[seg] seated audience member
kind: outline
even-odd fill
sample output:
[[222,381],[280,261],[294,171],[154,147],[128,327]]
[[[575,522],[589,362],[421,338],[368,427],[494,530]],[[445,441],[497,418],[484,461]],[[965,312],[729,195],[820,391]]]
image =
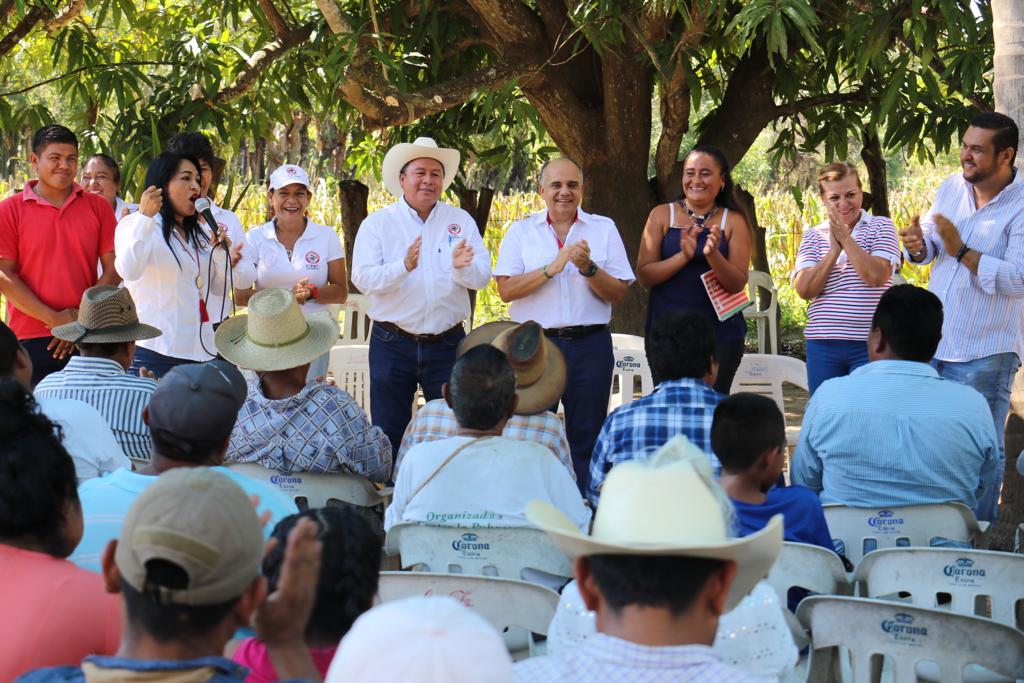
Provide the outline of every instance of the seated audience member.
[[712,431],[712,444],[723,469],[719,482],[732,501],[735,512],[735,524],[738,535],[745,536],[762,529],[773,516],[781,514],[784,520],[784,541],[818,545],[829,550],[834,550],[821,504],[816,493],[803,486],[775,487],[784,466],[786,442],[784,417],[773,400],[765,396],[747,393],[737,393],[724,398],[715,410]]
[[307,587],[316,583],[320,554],[315,524],[303,519],[287,537],[282,584],[268,597],[266,579],[258,574],[264,545],[260,522],[248,496],[226,476],[206,468],[184,468],[165,473],[141,494],[129,509],[120,538],[110,542],[104,552],[102,578],[109,593],[121,593],[125,618],[124,636],[116,656],[87,656],[79,665],[37,670],[22,677],[18,683],[79,683],[160,681],[226,683],[243,683],[246,670],[220,655],[235,630],[255,624],[257,635],[268,645],[279,679],[318,679],[314,664],[301,637],[312,606],[313,592]]
[[[272,593],[280,583],[286,539],[299,521],[308,518],[318,526],[317,537],[322,545],[322,557],[314,607],[305,631],[305,641],[320,674],[325,675],[341,640],[358,617],[371,608],[377,592],[382,550],[379,537],[364,519],[351,510],[339,507],[327,507],[305,511],[285,518],[274,529],[271,537],[278,542],[263,561],[263,570]],[[229,644],[230,658],[250,670],[245,683],[272,683],[278,679],[266,643],[257,638],[248,638],[238,643]]]
[[0,577],[0,613],[0,681],[8,681],[33,668],[75,663],[91,653],[111,654],[116,651],[120,635],[121,618],[118,602],[104,592],[100,576],[80,569],[65,559],[82,538],[82,517],[74,465],[61,443],[58,428],[38,410],[32,397],[22,385],[10,378],[0,380]]
[[450,597],[414,597],[381,604],[360,617],[340,645],[324,683],[513,683],[515,679],[511,660],[502,638],[488,622]]
[[[36,396],[36,405],[50,420],[62,428],[61,443],[72,459],[79,483],[119,469],[131,467],[131,463],[122,451],[104,417],[92,406],[78,399]],[[33,375],[32,359],[9,327],[0,321],[0,378],[12,378],[31,394],[31,379]]]
[[682,454],[684,437],[676,437],[652,457],[618,464],[608,475],[591,534],[582,533],[570,519],[545,501],[531,501],[527,513],[529,520],[549,534],[556,545],[572,559],[576,582],[586,609],[595,612],[596,633],[579,646],[516,664],[518,682],[670,681],[762,681],[724,663],[713,647],[720,616],[734,608],[769,572],[781,548],[783,519],[777,515],[760,531],[743,538],[729,537],[729,502],[707,475],[706,466],[687,461]]
[[[567,468],[575,480],[570,450],[562,420],[548,409],[561,395],[564,388],[566,369],[563,356],[557,346],[546,339],[544,353],[521,364],[512,366],[516,376],[516,393],[518,401],[516,413],[506,422],[502,436],[511,439],[534,442],[549,448]],[[395,463],[396,473],[406,452],[416,444],[451,437],[457,433],[458,425],[453,411],[441,397],[427,402],[415,415],[405,431]],[[484,344],[491,344],[498,335],[516,326],[513,322],[496,321],[475,328],[459,343],[456,356],[461,356],[471,348]],[[562,383],[538,382],[539,378],[550,371],[562,377]],[[533,321],[525,325],[537,325]]]
[[[542,445],[502,437],[503,427],[516,408],[515,375],[504,353],[494,346],[484,345],[469,350],[456,361],[448,383],[442,386],[443,396],[454,411],[459,427],[456,437],[415,445],[408,453],[396,479],[392,502],[385,512],[385,530],[400,522],[417,522],[458,526],[529,526],[525,514],[526,502],[536,499],[548,501],[567,515],[578,528],[587,529],[590,513],[567,469]],[[544,336],[540,327],[524,325],[509,331],[508,347],[516,349],[512,354],[525,359],[542,352]],[[553,373],[541,378],[540,382],[559,382]]]
[[714,329],[703,315],[691,310],[677,310],[665,313],[654,322],[645,339],[646,355],[656,387],[653,392],[618,408],[609,415],[597,438],[592,457],[588,499],[596,506],[600,496],[600,488],[609,472],[617,463],[649,456],[675,435],[683,435],[708,455],[716,475],[721,467],[713,453],[711,434],[713,411],[722,397],[712,388],[716,378],[718,365],[714,355],[716,346]]
[[161,335],[160,330],[140,323],[130,292],[125,288],[97,285],[83,293],[77,321],[53,328],[53,337],[76,344],[81,355],[71,357],[65,368],[44,378],[35,388],[36,398],[66,398],[84,401],[98,410],[111,428],[122,451],[133,460],[147,460],[151,447],[149,430],[141,416],[156,385],[155,379],[136,376],[127,372],[133,361],[136,340],[153,338]]
[[269,514],[272,524],[298,511],[294,501],[264,482],[254,480],[222,467],[229,435],[245,395],[245,382],[236,368],[223,361],[211,361],[204,364],[191,364],[175,367],[159,382],[144,413],[151,432],[152,446],[150,462],[137,471],[119,470],[109,476],[87,482],[80,488],[85,524],[84,538],[70,560],[84,568],[99,572],[102,553],[108,542],[118,537],[125,522],[125,516],[135,500],[165,472],[179,468],[210,467],[224,474],[250,495],[258,497],[260,514]]
[[227,455],[228,462],[254,462],[282,472],[353,473],[381,483],[389,479],[391,467],[391,446],[383,430],[370,424],[363,410],[348,393],[330,383],[316,379],[307,381],[308,366],[332,347],[338,336],[337,325],[324,315],[305,318],[291,291],[270,288],[256,292],[249,301],[247,314],[237,315],[225,321],[217,330],[215,343],[222,356],[239,367],[255,371],[258,377],[248,383],[248,394],[232,433]]
[[822,503],[837,503],[852,507],[882,507],[956,501],[974,508],[984,489],[993,483],[999,455],[994,426],[985,398],[973,388],[939,376],[929,363],[941,338],[943,314],[941,301],[932,292],[909,285],[898,285],[888,290],[879,300],[868,339],[869,363],[847,376],[824,381],[807,406],[791,472],[792,481],[818,492]]

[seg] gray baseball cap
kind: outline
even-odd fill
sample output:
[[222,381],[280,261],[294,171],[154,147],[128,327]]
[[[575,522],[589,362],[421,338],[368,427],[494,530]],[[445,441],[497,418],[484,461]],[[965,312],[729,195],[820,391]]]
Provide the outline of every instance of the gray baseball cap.
[[158,434],[161,440],[169,442],[187,454],[197,447],[208,446],[225,437],[234,426],[238,413],[246,398],[247,388],[245,380],[236,367],[222,360],[213,360],[205,363],[181,365],[174,368],[162,378],[151,396],[148,409],[150,429]]

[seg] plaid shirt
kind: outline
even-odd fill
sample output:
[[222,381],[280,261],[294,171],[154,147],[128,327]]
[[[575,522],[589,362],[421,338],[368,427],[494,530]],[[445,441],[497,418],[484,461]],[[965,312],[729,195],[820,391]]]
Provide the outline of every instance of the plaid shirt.
[[591,478],[587,493],[588,498],[595,507],[599,499],[599,490],[611,468],[620,462],[650,456],[671,438],[679,434],[685,435],[691,442],[707,453],[716,476],[720,473],[721,465],[713,454],[711,444],[711,429],[714,410],[722,397],[703,381],[694,377],[660,382],[652,393],[620,407],[610,414],[598,435],[592,455],[590,472]]
[[[511,439],[537,443],[550,449],[567,468],[575,481],[575,473],[573,469],[569,446],[562,421],[548,410],[534,415],[513,415],[506,424],[502,436]],[[406,452],[416,444],[448,438],[456,435],[458,427],[454,412],[447,405],[443,399],[436,399],[426,403],[415,415],[407,427],[403,437],[395,463],[395,477]]]
[[751,676],[742,670],[725,664],[710,646],[690,645],[658,647],[644,646],[597,632],[580,646],[555,655],[535,657],[521,661],[514,666],[517,683],[610,683],[614,682],[645,683],[754,683],[762,680]]

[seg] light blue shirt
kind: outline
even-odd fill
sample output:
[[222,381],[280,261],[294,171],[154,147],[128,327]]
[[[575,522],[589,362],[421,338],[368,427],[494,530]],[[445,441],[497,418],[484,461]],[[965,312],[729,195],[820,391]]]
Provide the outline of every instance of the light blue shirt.
[[822,503],[836,503],[860,508],[958,501],[973,509],[983,489],[993,484],[999,455],[993,421],[986,401],[974,388],[941,378],[929,364],[897,360],[877,360],[857,369],[848,376],[828,380],[819,387],[807,407],[791,471],[792,481],[819,492]]
[[[79,487],[79,496],[81,501],[84,521],[84,534],[82,540],[68,559],[83,569],[100,572],[102,554],[109,541],[119,538],[128,509],[145,488],[157,480],[158,476],[146,475],[122,469],[103,477],[89,480]],[[264,534],[268,537],[274,526],[283,518],[298,512],[294,501],[266,484],[241,475],[223,467],[210,468],[226,475],[242,488],[247,495],[259,497],[258,513],[262,515],[267,510],[270,514],[270,520],[264,527]]]

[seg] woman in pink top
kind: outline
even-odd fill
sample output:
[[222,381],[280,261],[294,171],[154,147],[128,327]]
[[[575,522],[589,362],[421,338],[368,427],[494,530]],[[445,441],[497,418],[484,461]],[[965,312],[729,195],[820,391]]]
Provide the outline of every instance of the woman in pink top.
[[793,276],[793,284],[799,296],[811,302],[805,331],[808,383],[811,394],[824,380],[846,375],[868,362],[866,342],[875,309],[882,294],[892,285],[891,276],[900,261],[900,251],[895,229],[889,218],[870,214],[862,209],[863,194],[859,177],[855,168],[845,163],[831,163],[823,167],[818,177],[819,193],[828,215],[827,220],[805,231],[799,249]]
[[114,655],[119,645],[121,626],[120,606],[116,596],[105,593],[100,575],[80,569],[65,559],[79,542],[83,532],[82,512],[77,493],[77,479],[73,461],[61,444],[57,428],[41,413],[27,388],[31,375],[31,362],[9,328],[0,322],[0,377],[15,378],[0,380],[0,602],[3,606],[0,621],[0,681],[11,681],[32,669],[60,665],[77,665],[88,654]]
[[[318,538],[322,541],[322,557],[315,604],[306,629],[306,642],[321,676],[325,676],[340,641],[360,615],[370,609],[377,593],[382,543],[367,521],[353,510],[339,507],[327,507],[304,511],[281,520],[271,535],[278,543],[263,562],[263,573],[267,577],[270,592],[275,591],[280,575],[287,536],[300,519],[307,517],[316,521],[321,529]],[[225,655],[251,670],[245,683],[272,683],[278,679],[264,643],[254,637],[229,643]]]

